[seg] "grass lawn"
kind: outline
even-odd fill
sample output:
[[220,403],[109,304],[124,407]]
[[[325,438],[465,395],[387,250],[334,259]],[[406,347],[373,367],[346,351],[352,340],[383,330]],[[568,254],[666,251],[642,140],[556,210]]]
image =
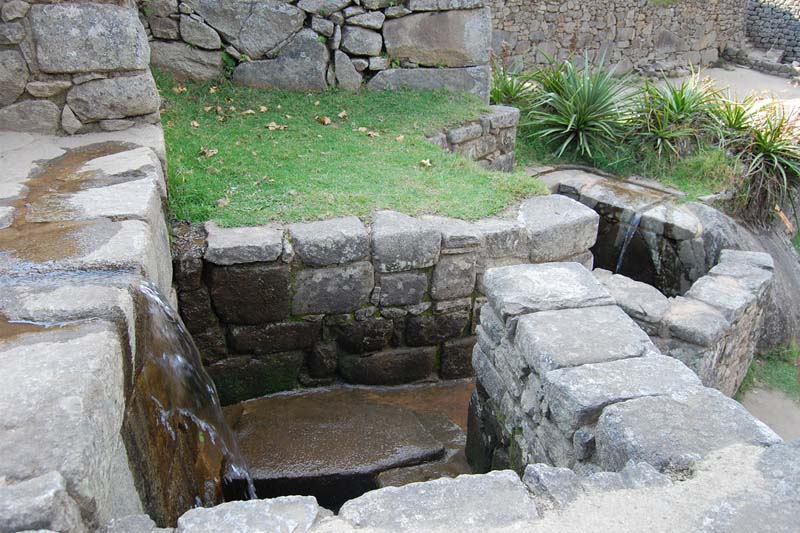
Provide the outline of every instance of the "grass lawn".
[[749,388],[758,385],[780,390],[795,399],[800,401],[800,383],[798,383],[796,362],[800,356],[800,348],[795,346],[776,349],[755,359],[752,364],[737,394],[737,398],[741,398]]
[[166,106],[162,117],[169,159],[170,209],[175,217],[196,222],[214,220],[225,226],[259,225],[272,221],[314,220],[344,215],[368,216],[375,209],[393,209],[409,214],[435,213],[472,220],[494,214],[519,198],[546,192],[541,182],[522,173],[491,173],[462,157],[444,153],[424,136],[477,117],[486,106],[474,97],[443,92],[364,92],[358,95],[335,91],[313,94],[260,90],[234,86],[228,82],[179,84],[166,75],[156,73],[156,79]]

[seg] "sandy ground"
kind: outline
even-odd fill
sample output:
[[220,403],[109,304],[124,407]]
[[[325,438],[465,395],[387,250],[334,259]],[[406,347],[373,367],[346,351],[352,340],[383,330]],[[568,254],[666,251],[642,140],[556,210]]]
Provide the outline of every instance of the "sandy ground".
[[800,438],[800,402],[794,400],[781,391],[762,388],[753,388],[744,395],[741,402],[748,411],[767,425],[787,442],[796,439]]
[[787,108],[800,110],[800,85],[795,81],[785,78],[766,74],[740,67],[711,68],[702,70],[699,74],[702,78],[707,77],[711,78],[717,88],[729,90],[733,98],[742,99],[749,95],[754,94],[782,101]]

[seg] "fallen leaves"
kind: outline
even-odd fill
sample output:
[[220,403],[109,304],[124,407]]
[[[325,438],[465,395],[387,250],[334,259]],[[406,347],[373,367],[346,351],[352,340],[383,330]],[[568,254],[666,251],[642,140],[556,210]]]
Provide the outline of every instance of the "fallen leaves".
[[420,161],[420,166],[424,167],[425,168],[430,167],[432,166],[432,162],[428,159],[424,159]]
[[195,128],[199,128],[200,126],[199,122],[194,120],[190,122],[190,127]]
[[395,139],[395,141],[399,142],[403,142],[405,137],[403,136],[405,135],[398,135]]
[[253,115],[257,113],[252,109],[247,109],[240,114],[245,115]]
[[220,150],[212,148],[202,147],[201,147],[200,151],[203,157],[209,158],[214,156],[218,154]]
[[315,118],[317,122],[325,126],[332,124],[332,120],[330,117],[324,116],[316,116]]
[[367,136],[372,138],[377,137],[381,136],[380,135],[378,132],[374,131],[368,131],[367,134]]
[[288,125],[277,124],[275,121],[269,123],[265,126],[269,131],[284,130],[288,128]]
[[216,93],[218,89],[218,87],[216,86],[213,86],[209,87],[209,93],[212,94]]
[[184,85],[180,84],[172,87],[172,91],[176,94],[181,94],[187,92],[188,89],[184,86]]
[[221,209],[226,207],[226,206],[230,204],[230,200],[227,198],[221,198],[216,201],[217,207]]
[[348,114],[347,110],[343,110],[337,115],[340,119],[345,120],[349,119],[348,118]]
[[266,106],[260,106],[259,108],[259,112],[264,113],[268,112],[269,110],[270,109]]

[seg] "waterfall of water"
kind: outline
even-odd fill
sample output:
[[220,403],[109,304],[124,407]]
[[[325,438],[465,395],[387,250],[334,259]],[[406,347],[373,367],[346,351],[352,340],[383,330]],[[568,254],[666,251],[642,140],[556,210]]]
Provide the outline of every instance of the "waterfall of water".
[[[146,316],[144,323],[142,371],[150,401],[155,411],[152,416],[173,442],[164,446],[168,450],[191,450],[195,457],[181,457],[202,465],[194,471],[212,471],[217,464],[223,468],[223,485],[244,487],[244,497],[256,498],[253,482],[234,436],[224,417],[215,386],[203,366],[199,352],[179,316],[151,283],[141,283],[139,290],[144,299]],[[219,479],[198,479],[194,490],[206,493],[194,494],[194,505],[209,505],[220,495],[211,494],[219,484]],[[189,444],[176,442],[181,439],[197,439]]]
[[627,228],[616,264],[614,273],[619,273],[622,268],[626,252],[633,238],[639,227],[641,220],[641,213],[634,213],[630,223]]

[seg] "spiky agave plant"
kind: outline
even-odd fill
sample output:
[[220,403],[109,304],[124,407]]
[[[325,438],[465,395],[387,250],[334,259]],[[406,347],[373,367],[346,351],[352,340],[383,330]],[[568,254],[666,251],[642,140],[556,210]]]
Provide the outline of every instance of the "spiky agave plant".
[[521,73],[513,72],[506,68],[502,62],[492,59],[492,82],[490,92],[490,100],[492,104],[504,104],[522,107],[526,106],[528,102],[534,93],[534,86],[529,76]]

